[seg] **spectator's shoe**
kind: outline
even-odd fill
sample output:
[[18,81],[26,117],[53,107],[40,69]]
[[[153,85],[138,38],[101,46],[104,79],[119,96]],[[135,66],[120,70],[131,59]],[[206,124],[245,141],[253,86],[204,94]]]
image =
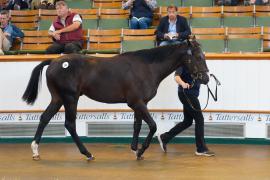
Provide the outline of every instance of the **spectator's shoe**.
[[159,134],[157,135],[158,139],[158,140],[160,144],[160,146],[163,152],[166,153],[167,151],[166,143],[164,141],[162,137],[164,137],[162,135],[164,134]]
[[208,150],[203,152],[197,152],[196,150],[195,155],[200,156],[207,156],[205,157],[215,156],[215,153],[211,151]]
[[0,55],[4,55],[4,53],[2,49],[0,49]]

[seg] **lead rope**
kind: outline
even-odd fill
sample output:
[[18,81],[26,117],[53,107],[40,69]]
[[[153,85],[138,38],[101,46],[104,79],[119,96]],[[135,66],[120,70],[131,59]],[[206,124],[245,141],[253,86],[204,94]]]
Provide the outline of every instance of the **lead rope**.
[[[189,98],[188,97],[185,92],[185,89],[183,89],[183,93],[188,103],[191,107],[193,110],[198,111],[204,111],[208,105],[209,101],[209,94],[211,94],[211,95],[215,102],[216,100],[217,102],[217,92],[218,88],[217,87],[221,85],[220,81],[218,80],[214,74],[210,74],[210,77],[213,77],[216,83],[215,92],[215,96],[209,87],[207,83],[207,87],[208,90],[207,95],[207,101],[205,106],[202,110],[200,109],[196,109],[193,105]],[[195,82],[194,78],[191,85],[191,88],[194,84]]]

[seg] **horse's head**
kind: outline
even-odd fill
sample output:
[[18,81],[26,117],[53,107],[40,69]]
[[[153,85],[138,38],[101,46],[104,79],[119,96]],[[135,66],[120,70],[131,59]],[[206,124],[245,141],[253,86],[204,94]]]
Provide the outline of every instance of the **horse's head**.
[[188,41],[188,46],[187,55],[188,57],[186,61],[185,60],[185,65],[188,69],[189,73],[190,72],[193,79],[193,80],[197,80],[199,83],[203,84],[207,84],[209,81],[208,71],[209,71],[207,66],[205,56],[200,47],[199,43],[194,39],[192,41]]

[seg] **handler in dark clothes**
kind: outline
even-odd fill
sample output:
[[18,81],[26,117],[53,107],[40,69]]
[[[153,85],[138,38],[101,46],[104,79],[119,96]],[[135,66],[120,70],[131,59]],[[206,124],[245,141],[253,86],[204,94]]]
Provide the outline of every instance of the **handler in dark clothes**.
[[[195,81],[191,88],[192,81],[192,77],[188,71],[185,67],[181,67],[176,70],[175,75],[175,80],[179,86],[178,87],[178,95],[180,100],[183,105],[183,109],[184,119],[183,121],[177,124],[169,131],[157,136],[161,146],[161,149],[165,152],[167,151],[166,144],[178,134],[192,125],[194,118],[195,124],[195,135],[196,145],[197,149],[196,150],[195,155],[202,156],[214,156],[216,153],[209,151],[206,145],[204,137],[204,118],[202,113],[201,109],[200,103],[198,98],[200,90],[200,83]],[[187,99],[189,100],[193,107],[192,108]]]

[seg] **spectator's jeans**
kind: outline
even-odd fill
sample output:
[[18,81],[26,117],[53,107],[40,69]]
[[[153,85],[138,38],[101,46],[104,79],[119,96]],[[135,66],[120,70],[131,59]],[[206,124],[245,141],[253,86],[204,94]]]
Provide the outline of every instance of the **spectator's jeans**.
[[262,0],[256,0],[255,3],[255,5],[262,5],[267,4],[267,0],[266,2]]
[[130,25],[130,29],[148,29],[152,23],[152,19],[150,18],[143,17],[139,19],[134,17],[133,16],[130,20],[129,25]]
[[166,41],[162,41],[159,45],[159,46],[163,46],[170,45],[183,43],[181,41],[173,40],[168,40]]
[[237,6],[239,4],[239,0],[219,0],[218,3],[218,5],[233,6]]

